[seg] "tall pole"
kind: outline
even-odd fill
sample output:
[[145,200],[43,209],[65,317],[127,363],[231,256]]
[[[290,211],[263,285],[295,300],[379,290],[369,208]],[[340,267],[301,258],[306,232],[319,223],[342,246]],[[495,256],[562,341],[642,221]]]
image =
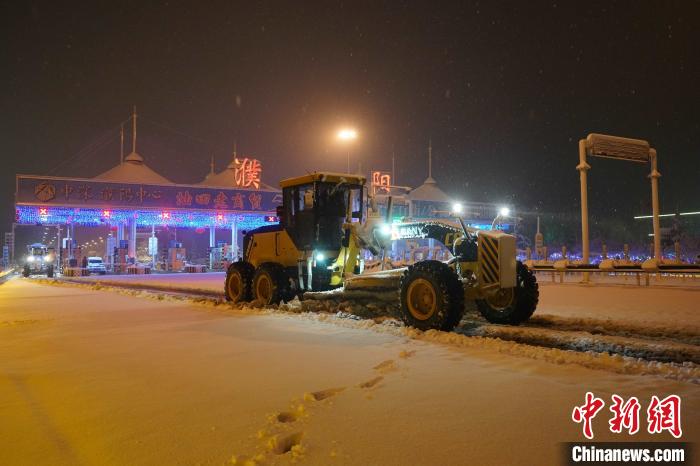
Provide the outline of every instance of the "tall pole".
[[122,122],[120,130],[120,164],[123,164],[124,160],[124,125]]
[[[587,190],[587,172],[590,168],[586,161],[586,154],[587,148],[585,139],[581,139],[579,142],[579,164],[576,168],[580,173],[581,207],[582,235],[582,261],[585,265],[589,263],[589,236],[588,213]],[[584,281],[587,281],[588,277],[586,273],[584,273]]]
[[429,160],[429,178],[432,178],[432,142],[430,138],[429,140],[429,146],[428,150]]
[[137,125],[137,117],[136,108],[135,104],[133,108],[132,123],[132,152],[135,153],[136,151],[136,139],[137,135],[136,131]]
[[662,259],[661,242],[660,231],[659,208],[658,179],[662,176],[657,169],[657,154],[654,148],[650,149],[651,171],[649,178],[651,179],[652,201],[653,228],[654,240],[654,259],[659,263]]

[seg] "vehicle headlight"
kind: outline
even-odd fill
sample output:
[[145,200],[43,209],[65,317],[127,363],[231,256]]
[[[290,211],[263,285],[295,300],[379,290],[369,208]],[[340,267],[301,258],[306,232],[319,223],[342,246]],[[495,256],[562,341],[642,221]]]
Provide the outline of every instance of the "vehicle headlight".
[[379,229],[380,234],[387,237],[391,235],[392,231],[391,225],[387,224],[382,224]]
[[50,255],[45,255],[43,258],[43,260],[47,262],[52,260]]
[[317,253],[315,257],[316,261],[321,262],[325,260],[325,257],[323,253]]
[[35,260],[34,256],[30,256],[32,255],[28,256],[27,257],[27,262],[33,262]]

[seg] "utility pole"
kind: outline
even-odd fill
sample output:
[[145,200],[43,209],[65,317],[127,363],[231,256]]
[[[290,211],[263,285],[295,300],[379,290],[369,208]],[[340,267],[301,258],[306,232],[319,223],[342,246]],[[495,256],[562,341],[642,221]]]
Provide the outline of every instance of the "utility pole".
[[123,164],[124,160],[124,123],[122,123],[120,129],[120,164]]
[[428,178],[432,178],[432,141],[433,140],[429,139],[429,143],[428,152],[429,158],[428,162],[429,165]]
[[137,118],[136,107],[134,104],[133,108],[132,123],[132,153],[136,153],[136,144],[137,130],[136,132],[137,124]]

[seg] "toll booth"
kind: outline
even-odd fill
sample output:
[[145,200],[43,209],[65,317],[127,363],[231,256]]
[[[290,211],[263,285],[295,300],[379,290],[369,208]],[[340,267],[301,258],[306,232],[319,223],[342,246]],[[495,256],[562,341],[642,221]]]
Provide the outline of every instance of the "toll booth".
[[182,247],[182,243],[171,241],[169,245],[167,257],[167,262],[166,266],[168,271],[182,271],[186,263],[186,249]]

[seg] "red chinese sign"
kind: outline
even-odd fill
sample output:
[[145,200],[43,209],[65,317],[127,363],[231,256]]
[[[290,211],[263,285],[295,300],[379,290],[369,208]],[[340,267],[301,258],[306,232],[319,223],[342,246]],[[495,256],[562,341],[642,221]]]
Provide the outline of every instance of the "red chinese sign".
[[260,186],[260,164],[257,160],[241,159],[235,181],[241,185],[234,188],[214,188],[205,186],[159,185],[114,182],[95,180],[63,178],[46,178],[17,175],[17,188],[16,203],[35,205],[94,207],[102,212],[124,207],[167,209],[175,208],[184,209],[215,209],[219,211],[256,211],[273,212],[281,202],[281,193],[267,190],[257,190]]
[[374,189],[374,193],[385,194],[389,194],[391,185],[391,176],[389,173],[380,171],[373,171],[371,175],[371,184]]
[[[655,394],[651,399],[647,411],[647,432],[651,434],[657,434],[667,430],[673,437],[678,438],[682,437],[681,418],[681,398],[676,395],[670,395],[660,400]],[[608,422],[610,431],[614,433],[622,433],[625,429],[630,436],[636,434],[640,428],[640,415],[641,405],[638,399],[634,396],[626,400],[614,393],[611,397],[613,402],[609,409],[613,413]],[[592,424],[593,418],[605,407],[605,402],[600,398],[595,397],[591,392],[586,392],[584,405],[575,406],[572,412],[572,421],[582,424],[583,435],[590,440],[594,437]]]
[[260,162],[256,159],[245,158],[241,159],[235,158],[235,182],[237,187],[255,187],[257,190],[260,186],[261,178],[260,179],[262,168]]

